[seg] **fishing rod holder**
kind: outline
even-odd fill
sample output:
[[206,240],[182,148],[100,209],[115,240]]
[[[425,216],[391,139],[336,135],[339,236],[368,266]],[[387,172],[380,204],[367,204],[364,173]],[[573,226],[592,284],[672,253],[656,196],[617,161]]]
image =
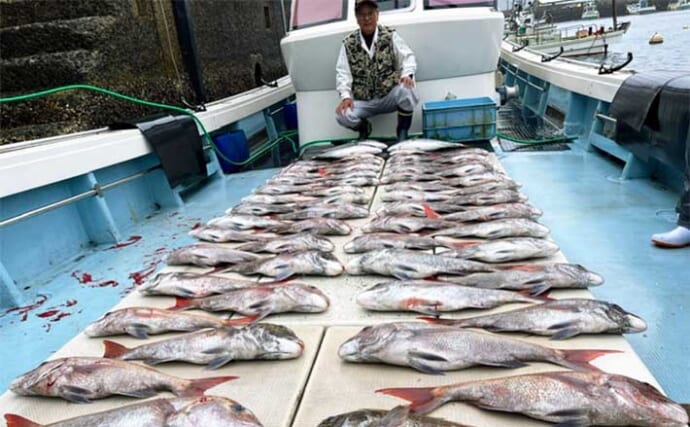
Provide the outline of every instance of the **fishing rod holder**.
[[611,74],[622,69],[630,63],[632,62],[633,58],[633,53],[628,51],[626,61],[619,65],[613,66],[615,65],[607,66],[602,63],[599,68],[598,73],[599,75],[606,74]]
[[564,49],[563,46],[560,46],[560,51],[556,54],[552,56],[548,56],[544,55],[541,56],[541,62],[544,63],[549,62],[559,57],[564,53]]

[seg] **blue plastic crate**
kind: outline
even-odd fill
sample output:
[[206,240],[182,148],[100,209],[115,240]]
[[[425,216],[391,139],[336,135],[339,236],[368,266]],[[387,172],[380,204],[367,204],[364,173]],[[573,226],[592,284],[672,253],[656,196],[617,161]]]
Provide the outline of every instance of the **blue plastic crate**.
[[496,133],[496,104],[491,98],[487,97],[474,98],[429,102],[423,104],[423,133],[425,138],[459,141],[467,141],[488,140],[494,137]]

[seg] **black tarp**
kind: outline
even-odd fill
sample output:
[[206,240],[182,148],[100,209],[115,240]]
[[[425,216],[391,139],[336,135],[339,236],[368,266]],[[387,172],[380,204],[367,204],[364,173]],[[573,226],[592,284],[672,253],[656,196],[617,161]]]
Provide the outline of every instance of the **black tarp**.
[[206,165],[202,142],[195,123],[191,117],[185,116],[171,116],[167,115],[155,119],[138,122],[117,123],[110,126],[111,129],[138,128],[153,148],[160,159],[162,167],[171,186],[175,187],[179,184],[198,180],[207,176]]
[[609,109],[609,115],[617,120],[616,142],[627,147],[644,158],[652,156],[683,171],[685,166],[684,157],[686,144],[690,143],[690,72],[655,71],[653,72],[637,73],[626,79],[617,92]]

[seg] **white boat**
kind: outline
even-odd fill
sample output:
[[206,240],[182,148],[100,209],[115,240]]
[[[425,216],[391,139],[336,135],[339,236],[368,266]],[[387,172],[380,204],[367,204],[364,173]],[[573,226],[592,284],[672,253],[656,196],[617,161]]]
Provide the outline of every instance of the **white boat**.
[[623,22],[614,30],[594,26],[579,25],[562,28],[551,27],[547,29],[541,29],[521,35],[512,35],[507,39],[517,47],[526,46],[549,55],[555,55],[563,48],[563,57],[572,57],[592,55],[599,55],[607,53],[610,45],[617,42],[626,33],[630,26],[630,22]]
[[640,2],[626,6],[629,14],[647,14],[656,12],[656,5],[649,5],[647,0],[640,0]]
[[598,19],[600,18],[600,14],[598,10],[594,1],[589,1],[586,5],[581,18],[584,20],[591,19]]

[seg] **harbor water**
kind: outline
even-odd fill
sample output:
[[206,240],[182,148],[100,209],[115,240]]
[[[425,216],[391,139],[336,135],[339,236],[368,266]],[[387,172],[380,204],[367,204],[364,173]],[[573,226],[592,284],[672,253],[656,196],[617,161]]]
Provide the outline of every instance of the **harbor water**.
[[[627,52],[632,52],[634,57],[633,62],[628,66],[636,71],[669,70],[681,70],[690,72],[690,10],[684,11],[670,11],[654,13],[646,15],[630,15],[619,17],[618,22],[630,21],[631,25],[629,31],[609,46],[609,54],[605,59],[601,56],[583,57],[581,59],[588,62],[601,63],[603,59],[605,63],[623,63],[627,57]],[[602,18],[595,20],[587,20],[564,22],[559,24],[560,29],[567,27],[571,30],[576,26],[597,28],[601,26],[609,27],[613,24],[611,18]],[[648,40],[655,32],[661,34],[665,40],[662,44],[650,45]]]

